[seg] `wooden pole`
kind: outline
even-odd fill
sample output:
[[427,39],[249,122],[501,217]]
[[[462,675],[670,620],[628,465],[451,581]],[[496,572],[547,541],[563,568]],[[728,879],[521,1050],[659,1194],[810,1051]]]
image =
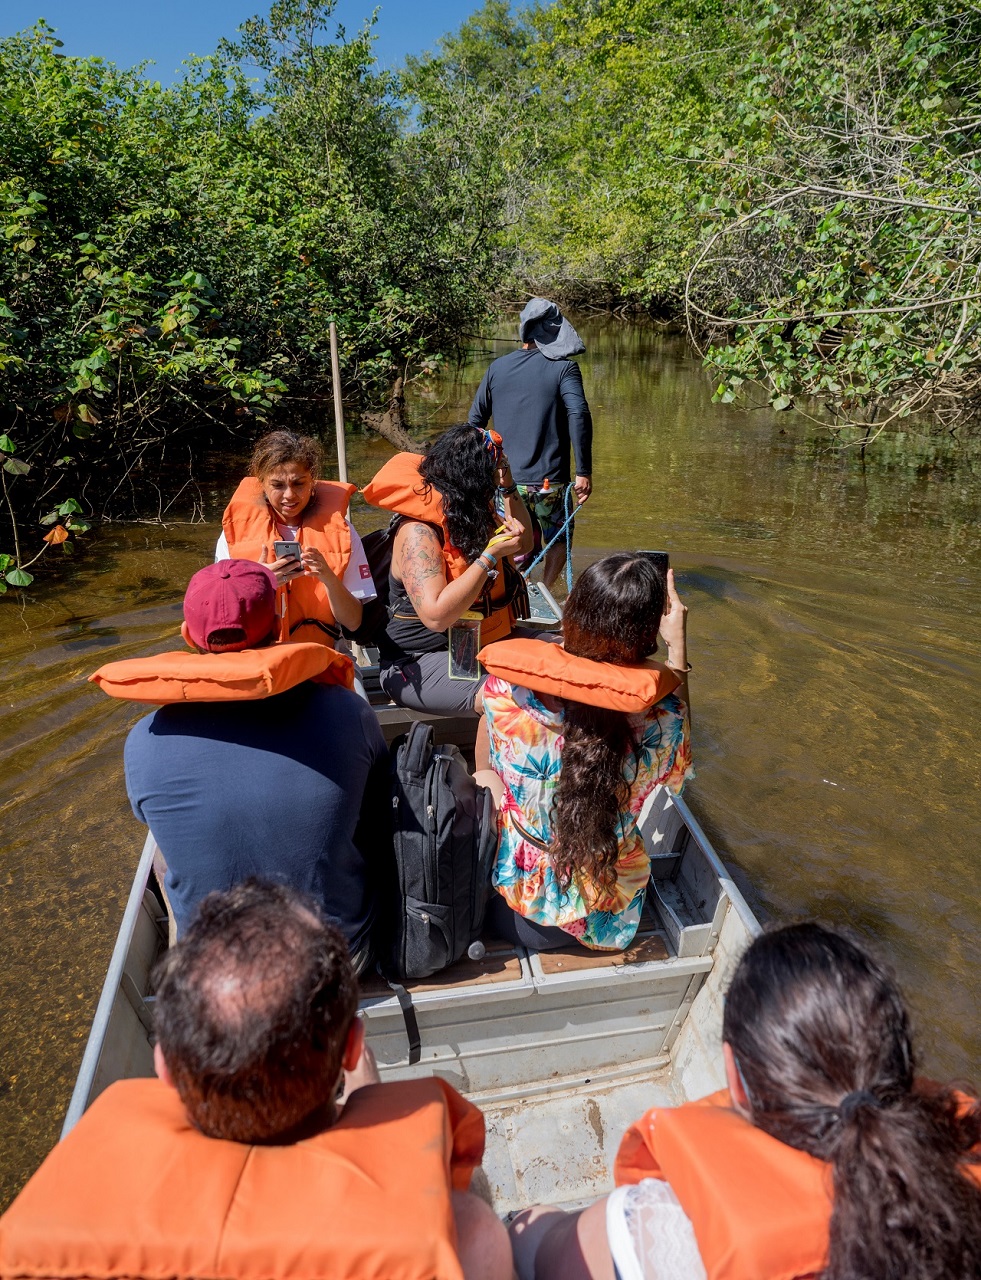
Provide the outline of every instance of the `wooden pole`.
[[347,483],[348,479],[341,386],[340,371],[336,324],[330,321],[330,335],[334,412],[338,462],[338,478],[343,483]]

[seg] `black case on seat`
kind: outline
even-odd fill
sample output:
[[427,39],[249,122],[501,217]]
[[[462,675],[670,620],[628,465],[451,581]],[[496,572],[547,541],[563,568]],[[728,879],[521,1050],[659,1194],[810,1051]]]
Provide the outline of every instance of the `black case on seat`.
[[497,845],[497,833],[491,793],[474,782],[456,745],[434,745],[432,726],[418,721],[392,744],[393,820],[394,862],[380,878],[381,909],[376,948],[384,974],[401,982],[425,978],[461,958],[480,936]]

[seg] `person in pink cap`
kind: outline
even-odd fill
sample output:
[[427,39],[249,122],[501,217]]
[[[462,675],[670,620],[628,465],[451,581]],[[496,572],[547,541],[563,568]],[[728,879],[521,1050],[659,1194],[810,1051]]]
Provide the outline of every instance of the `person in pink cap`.
[[[388,751],[372,708],[342,683],[318,683],[306,679],[270,696],[228,700],[217,688],[214,701],[179,701],[161,707],[138,722],[128,735],[124,755],[127,790],[135,815],[150,827],[166,863],[165,888],[179,936],[187,928],[198,902],[212,890],[226,890],[253,875],[275,880],[311,894],[344,934],[358,969],[370,961],[369,939],[375,911],[371,863],[388,837]],[[192,576],[184,600],[183,638],[201,653],[215,653],[215,670],[234,679],[239,654],[244,672],[255,667],[256,650],[273,643],[276,627],[276,578],[267,567],[252,561],[231,559],[211,564]],[[275,646],[280,663],[314,645]]]
[[275,608],[277,580],[273,572],[265,566],[246,560],[224,559],[207,566],[192,577],[185,594],[182,633],[186,641],[202,652],[234,652],[263,646],[274,641],[276,622]]

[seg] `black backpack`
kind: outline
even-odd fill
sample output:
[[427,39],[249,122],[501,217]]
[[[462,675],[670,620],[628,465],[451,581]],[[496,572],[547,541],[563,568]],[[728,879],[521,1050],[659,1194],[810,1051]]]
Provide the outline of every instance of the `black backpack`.
[[395,534],[403,518],[396,513],[385,527],[372,531],[362,537],[362,543],[377,594],[377,598],[364,604],[362,620],[357,629],[353,630],[344,629],[345,636],[363,645],[376,645],[389,620],[389,581]]
[[434,745],[432,726],[419,720],[392,744],[393,822],[393,863],[380,878],[381,906],[377,946],[381,969],[389,977],[401,982],[422,979],[460,959],[480,937],[497,846],[497,832],[490,790],[475,783],[456,745]]

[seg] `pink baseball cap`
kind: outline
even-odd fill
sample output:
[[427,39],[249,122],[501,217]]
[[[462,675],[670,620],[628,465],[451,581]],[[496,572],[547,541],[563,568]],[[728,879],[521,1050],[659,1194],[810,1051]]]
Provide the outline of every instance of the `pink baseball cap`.
[[[248,560],[226,559],[210,564],[193,575],[186,590],[183,607],[187,636],[198,649],[214,652],[235,651],[257,646],[269,639],[275,626],[277,581],[275,575],[263,565]],[[216,633],[225,633],[219,640]]]

